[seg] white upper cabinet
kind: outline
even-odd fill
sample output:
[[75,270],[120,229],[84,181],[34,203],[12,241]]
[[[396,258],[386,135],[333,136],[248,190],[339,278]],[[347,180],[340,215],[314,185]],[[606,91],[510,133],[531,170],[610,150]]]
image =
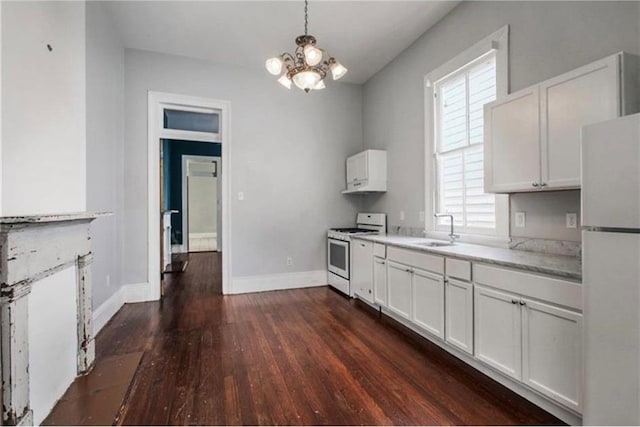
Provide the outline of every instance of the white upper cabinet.
[[539,91],[537,87],[530,89],[526,89],[512,94],[498,102],[486,104],[484,109],[485,131],[485,192],[510,192],[533,188],[533,184],[540,182],[540,131],[539,108]]
[[346,161],[346,168],[347,188],[342,194],[356,193],[377,192],[384,192],[387,188],[387,160],[386,151],[382,150],[367,150],[349,157]]
[[636,75],[638,60],[636,56],[620,53],[587,65],[485,105],[485,191],[493,193],[503,193],[580,188],[580,142],[582,126],[633,113],[638,108]]
[[582,126],[614,118],[619,115],[620,103],[618,55],[594,63],[540,84],[541,100],[541,161],[542,159],[541,180],[549,188],[580,188],[580,130]]

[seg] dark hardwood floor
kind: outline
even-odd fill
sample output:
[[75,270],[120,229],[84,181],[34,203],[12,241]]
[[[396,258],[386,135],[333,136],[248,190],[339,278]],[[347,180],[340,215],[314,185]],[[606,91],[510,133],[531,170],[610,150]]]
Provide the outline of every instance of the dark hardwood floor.
[[393,322],[325,287],[229,296],[221,296],[220,257],[214,253],[190,254],[188,269],[182,273],[169,276],[164,302],[126,305],[97,336],[98,359],[143,351],[143,356],[116,420],[116,424],[224,424],[353,425],[402,424],[406,425],[497,424],[562,424],[557,419],[425,340],[402,330]]

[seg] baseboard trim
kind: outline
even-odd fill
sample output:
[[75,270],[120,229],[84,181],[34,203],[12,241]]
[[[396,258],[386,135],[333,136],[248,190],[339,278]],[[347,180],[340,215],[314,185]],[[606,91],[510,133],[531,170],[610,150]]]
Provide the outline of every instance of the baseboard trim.
[[93,331],[95,337],[100,331],[125,303],[125,286],[119,288],[116,292],[98,307],[93,313]]
[[128,284],[123,287],[125,291],[125,296],[124,303],[135,303],[142,302],[155,301],[156,299],[151,296],[152,294],[150,285],[147,281],[142,283]]
[[264,275],[237,277],[232,278],[232,285],[227,293],[232,294],[237,294],[301,288],[327,286],[327,270],[318,270],[316,271],[309,271]]

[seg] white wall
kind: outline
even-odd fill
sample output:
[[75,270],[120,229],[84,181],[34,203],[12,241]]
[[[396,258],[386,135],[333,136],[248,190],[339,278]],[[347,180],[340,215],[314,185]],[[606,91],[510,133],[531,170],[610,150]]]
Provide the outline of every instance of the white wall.
[[[365,84],[363,93],[364,141],[366,148],[388,149],[389,191],[382,196],[370,196],[367,200],[365,210],[388,212],[390,225],[423,227],[418,215],[425,207],[424,153],[424,101],[423,76],[505,24],[510,24],[510,42],[509,57],[511,90],[515,91],[621,50],[640,54],[639,2],[515,2],[464,2],[428,31]],[[541,237],[565,236],[564,212],[553,211],[557,214],[542,226],[545,233],[529,230]],[[549,205],[543,197],[542,203],[527,203],[527,222],[533,224],[547,215]],[[579,212],[579,200],[568,192],[564,204],[568,211]],[[521,195],[516,198],[522,205],[527,198],[536,196]],[[400,221],[399,215],[401,210],[406,212],[406,221]]]
[[[285,90],[269,73],[224,66],[180,57],[127,49],[125,55],[125,207],[126,212],[124,258],[137,261],[125,264],[124,273],[125,283],[147,282],[147,94],[149,90],[189,95],[230,101],[232,112],[232,154],[231,169],[232,203],[231,207],[233,258],[232,273],[234,277],[321,270],[326,270],[326,231],[329,226],[353,223],[359,201],[339,194],[345,185],[345,157],[362,149],[361,86],[329,82],[326,91],[306,94],[296,89]],[[293,256],[294,266],[286,266],[286,256]],[[239,201],[237,196],[240,191],[244,192],[244,201]]]
[[[85,98],[85,37],[84,2],[10,2],[2,4],[2,116],[2,215],[11,215],[72,212],[84,211],[86,207]],[[53,48],[48,51],[47,44]]]
[[92,267],[93,289],[93,307],[97,308],[122,287],[124,200],[124,113],[124,48],[118,34],[114,31],[109,13],[105,13],[103,4],[96,2],[88,2],[86,6],[86,85],[86,109],[87,133],[86,137],[87,187],[87,210],[94,212],[113,212],[112,216],[98,219],[92,223],[92,250],[94,254],[94,261]]

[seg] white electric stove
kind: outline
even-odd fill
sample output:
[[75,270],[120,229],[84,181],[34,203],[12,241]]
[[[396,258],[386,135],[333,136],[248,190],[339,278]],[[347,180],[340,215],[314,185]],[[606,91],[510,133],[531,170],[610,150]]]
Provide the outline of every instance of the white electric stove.
[[358,213],[355,227],[347,228],[333,228],[328,230],[328,284],[347,295],[352,296],[350,285],[350,280],[351,264],[352,260],[350,242],[352,236],[375,234],[386,234],[386,214],[378,213]]

